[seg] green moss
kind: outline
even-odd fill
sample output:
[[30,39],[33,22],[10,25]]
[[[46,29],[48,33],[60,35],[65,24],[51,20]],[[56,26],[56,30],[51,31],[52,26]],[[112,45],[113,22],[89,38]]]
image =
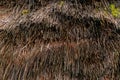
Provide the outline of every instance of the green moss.
[[60,1],[59,5],[61,8],[64,4],[64,1]]
[[116,8],[114,4],[111,4],[110,6],[111,14],[115,17],[120,17],[120,8]]
[[29,10],[25,9],[23,10],[22,11],[22,15],[28,14],[29,12]]

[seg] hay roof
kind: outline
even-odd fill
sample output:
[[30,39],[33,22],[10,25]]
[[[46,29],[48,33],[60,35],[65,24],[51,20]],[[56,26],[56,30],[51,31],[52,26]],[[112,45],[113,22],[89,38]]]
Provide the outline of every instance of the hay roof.
[[[76,80],[90,79],[94,80],[98,79],[102,79],[107,77],[107,79],[119,80],[120,76],[119,77],[120,62],[119,64],[120,58],[119,60],[120,54],[119,56],[120,50],[120,30],[118,29],[118,25],[119,19],[117,18],[115,19],[112,15],[104,13],[104,7],[100,7],[97,11],[92,5],[88,5],[89,2],[86,2],[84,5],[80,3],[76,4],[73,0],[68,1],[66,0],[61,6],[60,1],[53,0],[55,1],[51,1],[43,6],[39,6],[35,11],[33,10],[26,14],[20,13],[25,9],[30,10],[24,7],[16,8],[12,9],[9,18],[7,16],[8,21],[6,23],[0,30],[0,70],[2,74],[0,75],[0,79],[6,80],[10,79],[15,80],[20,80],[24,79],[29,80],[35,80],[40,79],[47,80],[73,80],[78,79]],[[95,0],[88,0],[93,1]]]

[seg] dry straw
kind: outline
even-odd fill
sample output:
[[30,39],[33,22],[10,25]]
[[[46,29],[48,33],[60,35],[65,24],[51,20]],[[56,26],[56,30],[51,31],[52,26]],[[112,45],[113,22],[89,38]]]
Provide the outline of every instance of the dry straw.
[[[103,10],[104,6],[103,5],[110,3],[104,0],[104,2],[98,1],[100,0],[95,1],[93,0],[92,5],[88,2],[81,2],[86,0],[76,0],[78,1],[70,0],[71,1],[63,0],[62,2],[58,0],[56,1],[46,0],[42,2],[42,0],[38,0],[38,3],[34,2],[34,8],[30,9],[30,7],[26,7],[30,4],[26,4],[19,8],[17,1],[12,9],[15,12],[11,14],[13,19],[5,25],[3,29],[0,29],[0,80],[102,80],[106,79],[111,80],[120,80],[120,66],[119,68],[120,62],[120,54],[119,56],[120,50],[120,31],[117,25],[119,19],[115,19],[108,13],[106,16]],[[24,10],[29,10],[30,12],[24,15],[20,14]],[[96,9],[97,5],[94,3],[102,5]],[[44,5],[41,3],[45,3]],[[16,5],[18,8],[16,9]],[[76,2],[79,1],[80,3]]]

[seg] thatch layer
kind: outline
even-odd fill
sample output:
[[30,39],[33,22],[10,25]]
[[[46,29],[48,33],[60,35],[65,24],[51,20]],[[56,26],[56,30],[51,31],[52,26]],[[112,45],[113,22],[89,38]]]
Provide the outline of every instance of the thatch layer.
[[36,23],[28,22],[29,26],[24,23],[19,25],[12,29],[6,30],[2,30],[1,33],[1,63],[4,69],[3,73],[3,77],[4,79],[21,80],[23,79],[34,80],[39,77],[43,77],[47,79],[51,78],[51,80],[61,79],[78,79],[76,80],[83,79],[100,79],[105,76],[106,76],[110,79],[118,79],[119,77],[119,72],[117,72],[119,64],[118,63],[119,59],[119,55],[120,45],[119,35],[116,31],[115,25],[107,20],[103,19],[104,20],[97,19],[90,17],[92,18],[83,18],[80,20],[75,22],[79,22],[77,23],[72,26],[67,26],[55,27],[57,26],[50,27],[42,23]]
[[90,5],[96,6],[96,3],[101,3],[103,7],[104,6],[107,6],[107,4],[115,2],[118,2],[120,0],[1,0],[0,3],[0,5],[3,5],[9,7],[21,6],[19,7],[30,5],[28,6],[32,9],[35,9],[35,6],[40,6],[38,7],[43,6],[45,6],[53,2],[61,1],[70,2],[74,4]]
[[[13,12],[14,16],[12,20],[5,25],[3,29],[0,29],[0,80],[56,80],[102,80],[106,79],[111,80],[119,80],[120,78],[120,41],[120,31],[117,26],[114,19],[109,15],[104,16],[93,11],[94,9],[92,5],[92,7],[87,5],[88,3],[82,5],[78,3],[77,5],[74,1],[70,0],[63,3],[59,5],[60,1],[55,1],[51,4],[49,3],[41,7],[36,11],[22,16],[19,10],[17,14]],[[85,1],[81,0],[79,1]]]

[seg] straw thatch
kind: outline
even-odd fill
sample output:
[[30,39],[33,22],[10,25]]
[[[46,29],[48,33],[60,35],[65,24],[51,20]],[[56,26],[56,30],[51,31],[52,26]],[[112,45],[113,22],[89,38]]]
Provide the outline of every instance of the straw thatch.
[[43,6],[39,6],[36,10],[22,15],[21,12],[24,8],[19,10],[13,9],[14,13],[10,12],[12,16],[10,16],[8,21],[0,30],[0,80],[119,80],[120,78],[120,54],[119,56],[120,50],[120,31],[118,25],[119,19],[115,19],[109,13],[105,15],[102,10],[104,6],[101,6],[99,10],[90,5],[86,5],[90,2],[83,4],[79,3],[77,4],[70,1],[63,1],[62,3],[59,1],[54,1],[52,2],[48,0],[50,2]]

